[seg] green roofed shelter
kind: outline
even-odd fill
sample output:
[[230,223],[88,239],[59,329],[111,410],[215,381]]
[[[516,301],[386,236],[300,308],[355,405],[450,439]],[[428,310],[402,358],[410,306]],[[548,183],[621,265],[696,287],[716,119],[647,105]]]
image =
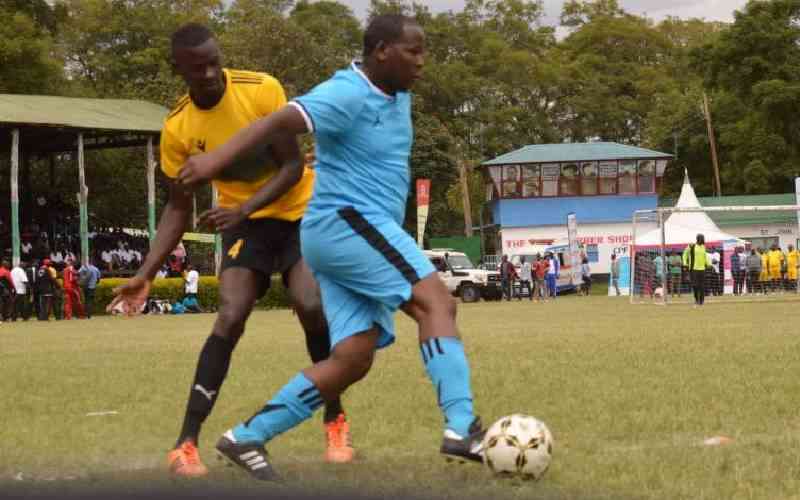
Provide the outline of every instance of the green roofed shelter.
[[671,159],[672,155],[648,149],[611,142],[593,142],[591,143],[565,143],[529,145],[482,163],[482,166],[541,163],[584,162],[610,160],[648,160]]
[[155,177],[154,142],[160,135],[163,122],[169,111],[166,107],[144,101],[116,99],[75,98],[69,97],[7,94],[0,94],[0,149],[11,152],[11,177],[12,245],[14,265],[19,263],[20,251],[18,173],[21,158],[35,155],[42,156],[68,152],[77,152],[80,193],[81,262],[88,261],[88,214],[87,210],[88,188],[85,183],[84,149],[102,149],[147,146],[146,168],[148,187],[148,216],[151,241],[155,233]]
[[[735,226],[782,224],[796,226],[798,222],[797,213],[788,211],[737,211],[733,212],[707,212],[708,216],[721,228]],[[784,206],[790,206],[799,204],[794,193],[787,193],[783,194],[739,195],[712,197],[697,197],[701,207]],[[676,200],[671,198],[664,198],[659,201],[659,206],[666,207],[675,206]]]

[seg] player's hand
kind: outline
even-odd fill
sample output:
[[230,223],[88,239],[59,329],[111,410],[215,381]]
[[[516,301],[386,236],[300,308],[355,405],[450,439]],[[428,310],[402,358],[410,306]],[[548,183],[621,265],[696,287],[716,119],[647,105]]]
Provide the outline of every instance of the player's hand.
[[106,312],[111,313],[117,305],[122,304],[122,309],[125,314],[131,316],[138,314],[143,310],[148,297],[151,284],[149,280],[139,276],[133,276],[129,281],[113,290],[115,297],[107,307]]
[[216,207],[202,213],[198,222],[202,225],[209,225],[218,231],[222,231],[230,229],[236,226],[246,219],[247,215],[242,211],[241,207],[228,208]]
[[213,153],[204,153],[190,156],[185,164],[180,168],[178,176],[178,182],[182,184],[191,185],[200,184],[212,180],[222,170],[222,166]]

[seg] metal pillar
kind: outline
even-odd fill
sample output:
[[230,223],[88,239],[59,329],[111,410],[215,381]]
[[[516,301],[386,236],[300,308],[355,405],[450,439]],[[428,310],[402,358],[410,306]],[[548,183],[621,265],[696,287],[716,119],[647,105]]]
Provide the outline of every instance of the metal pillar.
[[155,238],[156,230],[156,218],[155,195],[155,168],[156,164],[154,157],[153,138],[149,136],[147,146],[147,162],[146,167],[148,207],[148,233],[151,246]]
[[84,264],[88,263],[89,255],[88,228],[88,187],[86,186],[84,160],[84,150],[83,133],[78,133],[78,158],[79,180],[79,190],[78,198],[80,210],[80,228],[81,250],[81,262]]
[[[214,241],[214,251],[215,273],[218,277],[220,271],[222,255],[222,241],[221,236],[219,232],[215,232]],[[216,187],[212,184],[212,207],[218,207],[218,193]]]
[[18,266],[20,262],[20,232],[19,207],[18,178],[20,154],[19,141],[19,129],[13,129],[12,134],[11,165],[10,185],[11,195],[11,218],[13,266]]

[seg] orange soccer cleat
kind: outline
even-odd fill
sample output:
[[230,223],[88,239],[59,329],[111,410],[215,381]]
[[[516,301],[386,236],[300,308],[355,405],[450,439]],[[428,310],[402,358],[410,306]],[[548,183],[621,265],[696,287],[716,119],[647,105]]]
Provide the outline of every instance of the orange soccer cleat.
[[200,477],[204,476],[208,474],[208,468],[201,462],[196,445],[192,441],[188,440],[182,443],[168,454],[168,464],[171,473],[176,476],[191,478]]
[[325,456],[326,461],[332,463],[348,463],[352,461],[355,453],[351,443],[349,425],[343,412],[333,421],[325,423],[327,439],[327,448]]

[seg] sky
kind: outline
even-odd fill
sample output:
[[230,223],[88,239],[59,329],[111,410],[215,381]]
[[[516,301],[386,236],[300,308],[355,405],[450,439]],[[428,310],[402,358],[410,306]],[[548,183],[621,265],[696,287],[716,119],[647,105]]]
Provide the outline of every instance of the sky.
[[[621,0],[621,4],[626,11],[639,15],[645,14],[649,17],[657,21],[669,16],[684,18],[690,18],[694,17],[717,21],[733,21],[733,10],[742,9],[748,0]],[[420,3],[427,5],[435,12],[451,10],[460,11],[464,4],[464,0],[416,0]],[[546,15],[545,24],[557,25],[564,0],[544,0]],[[337,0],[351,7],[357,16],[363,19],[371,0]]]

